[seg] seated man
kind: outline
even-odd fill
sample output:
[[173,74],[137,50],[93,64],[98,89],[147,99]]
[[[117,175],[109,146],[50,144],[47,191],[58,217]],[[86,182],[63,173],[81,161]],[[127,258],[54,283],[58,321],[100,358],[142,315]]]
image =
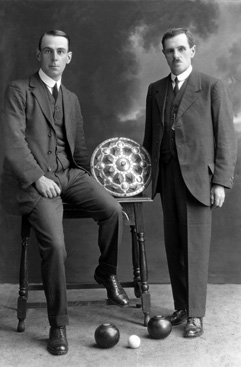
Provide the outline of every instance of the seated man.
[[68,35],[61,31],[56,30],[45,33],[40,39],[37,57],[40,63],[40,70],[28,79],[11,82],[6,91],[3,112],[4,137],[5,141],[5,156],[2,180],[2,201],[4,206],[9,213],[19,215],[28,214],[30,223],[34,230],[39,243],[39,248],[42,261],[41,265],[42,279],[47,302],[48,317],[50,325],[50,334],[47,348],[49,352],[55,355],[67,354],[68,344],[66,334],[66,327],[68,319],[65,270],[64,266],[66,255],[62,220],[63,216],[63,202],[75,203],[81,207],[86,217],[92,218],[99,224],[99,234],[98,243],[100,250],[99,264],[94,275],[96,281],[106,287],[108,298],[118,306],[127,306],[129,302],[127,295],[117,279],[117,258],[118,246],[122,238],[122,210],[120,205],[89,173],[89,162],[83,128],[83,121],[77,97],[61,84],[61,78],[66,65],[71,62],[72,54]]

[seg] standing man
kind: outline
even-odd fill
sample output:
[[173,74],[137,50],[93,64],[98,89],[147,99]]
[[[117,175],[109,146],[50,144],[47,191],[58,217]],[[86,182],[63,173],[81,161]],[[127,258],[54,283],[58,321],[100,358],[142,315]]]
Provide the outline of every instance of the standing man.
[[225,197],[225,188],[232,188],[236,156],[232,109],[231,101],[227,89],[221,81],[192,69],[191,61],[195,54],[195,43],[193,35],[188,29],[175,28],[167,31],[162,38],[163,53],[172,72],[168,76],[150,85],[147,96],[145,137],[143,144],[150,154],[152,159],[152,187],[153,197],[160,192],[163,209],[165,245],[174,302],[175,313],[167,317],[173,325],[178,325],[187,320],[184,332],[184,337],[193,338],[203,334],[203,318],[205,314],[209,256],[211,237],[211,209],[222,207]]
[[98,183],[89,175],[89,162],[83,128],[83,121],[77,96],[64,87],[61,81],[62,74],[67,64],[71,62],[70,40],[67,34],[57,29],[44,34],[40,39],[37,57],[40,63],[40,70],[28,79],[11,82],[6,91],[3,112],[3,118],[5,145],[5,154],[4,169],[2,179],[2,199],[4,206],[9,213],[19,215],[28,214],[30,223],[34,230],[39,243],[39,248],[42,260],[41,267],[43,283],[47,302],[48,316],[50,327],[50,334],[47,348],[49,352],[55,355],[67,354],[68,344],[66,334],[66,327],[68,319],[65,270],[64,266],[66,255],[62,220],[63,216],[63,202],[75,203],[81,207],[86,216],[94,219],[99,224],[99,238],[98,242],[100,250],[99,264],[95,271],[95,280],[106,287],[108,298],[118,306],[127,306],[129,301],[116,276],[117,264],[117,250],[122,238],[122,209],[118,202]]

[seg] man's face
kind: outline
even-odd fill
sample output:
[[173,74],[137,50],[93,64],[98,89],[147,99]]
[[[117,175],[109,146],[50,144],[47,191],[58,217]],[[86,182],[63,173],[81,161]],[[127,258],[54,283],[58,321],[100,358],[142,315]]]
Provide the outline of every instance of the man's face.
[[171,71],[174,75],[178,75],[184,72],[191,64],[191,60],[195,54],[195,45],[191,48],[190,48],[186,34],[182,33],[171,38],[165,40],[165,47],[163,51]]
[[66,66],[66,64],[70,63],[72,56],[72,52],[68,52],[68,40],[64,37],[60,36],[44,35],[42,39],[41,46],[41,50],[37,50],[37,58],[40,62],[41,68],[44,72],[46,74],[55,81],[59,80]]

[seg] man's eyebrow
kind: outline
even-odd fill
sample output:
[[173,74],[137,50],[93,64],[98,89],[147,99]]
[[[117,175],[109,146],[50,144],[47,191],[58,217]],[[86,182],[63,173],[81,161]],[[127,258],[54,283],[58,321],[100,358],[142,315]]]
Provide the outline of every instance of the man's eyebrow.
[[[47,47],[43,47],[42,50],[48,49],[52,50],[56,49],[49,46],[45,46]],[[59,47],[55,50],[68,50],[64,47]]]
[[172,51],[176,48],[177,49],[182,48],[186,48],[186,46],[182,45],[180,45],[176,47],[165,48],[165,50]]

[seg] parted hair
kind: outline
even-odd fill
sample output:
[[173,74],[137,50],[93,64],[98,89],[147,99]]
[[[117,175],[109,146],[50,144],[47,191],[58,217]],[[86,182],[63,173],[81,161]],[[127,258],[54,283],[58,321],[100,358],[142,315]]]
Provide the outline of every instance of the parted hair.
[[39,44],[38,47],[41,52],[41,46],[43,37],[46,35],[58,36],[66,38],[68,42],[68,51],[70,51],[70,37],[64,32],[60,30],[52,30],[48,31],[43,34],[42,35],[39,40]]

